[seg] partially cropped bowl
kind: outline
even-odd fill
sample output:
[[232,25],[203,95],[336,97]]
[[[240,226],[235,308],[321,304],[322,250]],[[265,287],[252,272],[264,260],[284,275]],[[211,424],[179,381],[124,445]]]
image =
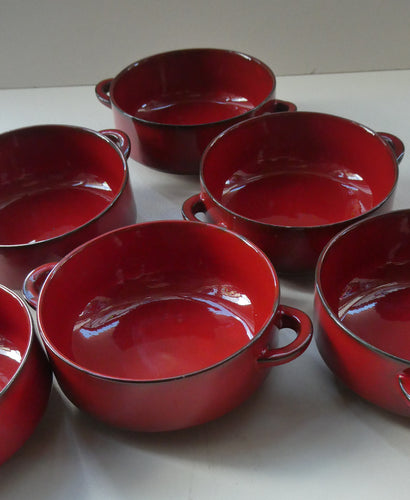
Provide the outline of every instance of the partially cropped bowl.
[[205,213],[210,222],[229,228],[250,239],[268,255],[278,272],[292,274],[313,273],[320,253],[326,243],[336,234],[350,224],[373,214],[389,210],[392,204],[399,174],[398,165],[405,151],[401,141],[391,134],[373,131],[367,127],[342,117],[312,112],[294,112],[265,115],[247,120],[223,132],[210,144],[203,155],[200,174],[201,193],[190,198],[183,205],[184,218],[195,220],[200,212]]
[[1,321],[0,344],[0,465],[20,449],[34,431],[45,411],[48,402],[52,380],[51,371],[45,354],[35,334],[31,316],[25,304],[15,293],[0,285],[0,313]]
[[[280,304],[278,279],[270,262],[258,248],[232,232],[208,225],[183,221],[161,221],[134,225],[105,234],[74,250],[56,265],[44,266],[30,274],[25,285],[26,295],[34,305],[38,298],[37,315],[39,329],[60,386],[71,401],[81,409],[112,425],[139,431],[161,431],[179,429],[200,424],[221,416],[245,401],[261,384],[273,366],[292,361],[307,348],[312,334],[310,320],[303,312]],[[296,334],[296,339],[284,347],[276,348],[278,333],[280,328],[292,328]]]
[[40,264],[60,258],[80,244],[106,231],[135,222],[136,211],[128,176],[127,160],[129,153],[129,139],[122,131],[110,130],[97,132],[84,128],[65,125],[39,125],[10,131],[0,135],[0,282],[14,289],[20,289],[28,272]]
[[112,109],[115,125],[129,135],[132,144],[131,157],[147,166],[167,172],[181,174],[198,174],[202,153],[211,140],[224,130],[234,124],[257,114],[296,110],[295,104],[275,99],[276,83],[275,75],[269,67],[254,57],[230,50],[207,48],[177,50],[153,55],[133,63],[122,70],[116,77],[103,80],[96,85],[96,95],[101,103]]
[[373,217],[355,224],[339,234],[329,242],[321,255],[316,272],[315,309],[315,336],[320,353],[328,366],[339,379],[354,392],[374,404],[403,416],[410,416],[410,210],[401,210]]

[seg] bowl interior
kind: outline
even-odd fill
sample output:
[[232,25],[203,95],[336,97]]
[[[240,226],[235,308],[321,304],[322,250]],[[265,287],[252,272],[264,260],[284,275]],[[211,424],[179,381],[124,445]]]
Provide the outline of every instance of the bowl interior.
[[124,182],[125,168],[122,157],[109,141],[94,133],[80,128],[60,126],[39,126],[8,132],[0,136],[0,162],[2,169],[0,184],[0,245],[17,245],[46,240],[66,233],[81,226],[100,214],[111,204],[120,191]]
[[87,370],[107,376],[135,380],[150,380],[177,376],[201,370],[227,358],[248,344],[270,320],[278,299],[277,279],[272,267],[262,253],[235,235],[215,227],[181,221],[142,224],[119,230],[94,240],[71,254],[47,280],[42,292],[39,305],[41,329],[53,351]]
[[117,77],[111,90],[111,97],[117,106],[127,114],[155,123],[182,125],[194,125],[215,122],[231,118],[247,112],[260,104],[272,94],[275,88],[275,80],[271,71],[259,61],[238,53],[214,49],[192,49],[165,53],[146,58],[123,72]]
[[0,393],[8,384],[16,373],[24,359],[30,344],[32,330],[28,311],[24,306],[17,298],[4,288],[0,286]]
[[323,296],[335,318],[339,321],[357,337],[388,354],[410,361],[410,211],[400,211],[372,218],[362,222],[335,239],[325,252],[319,267],[319,285]]
[[390,149],[378,135],[359,125],[339,117],[314,113],[297,112],[261,116],[235,126],[223,133],[208,149],[203,157],[202,172],[202,181],[211,196],[221,205],[231,211],[252,220],[279,226],[309,227],[335,223],[351,219],[368,211],[386,199],[394,187],[397,179],[397,165]]

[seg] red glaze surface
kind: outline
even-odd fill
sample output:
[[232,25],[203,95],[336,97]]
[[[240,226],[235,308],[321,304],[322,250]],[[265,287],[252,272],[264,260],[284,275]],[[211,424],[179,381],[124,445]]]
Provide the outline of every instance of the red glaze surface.
[[377,405],[402,415],[410,416],[410,241],[410,209],[373,217],[354,225],[335,237],[324,250],[317,267],[315,301],[316,340],[320,353],[329,367],[345,384],[362,397]]
[[[183,221],[165,221],[135,225],[112,232],[95,239],[75,250],[54,267],[44,283],[38,302],[38,320],[40,333],[53,364],[56,377],[67,396],[80,408],[111,424],[125,428],[146,431],[172,430],[196,425],[221,416],[245,400],[263,381],[271,367],[293,360],[305,350],[311,338],[310,319],[302,312],[279,304],[279,284],[273,267],[261,251],[232,232],[213,226]],[[277,331],[283,327],[290,327],[297,333],[295,341],[283,348],[275,348]],[[35,280],[27,279],[28,297],[36,296]],[[44,266],[37,274],[41,281],[45,270]]]
[[0,465],[16,452],[31,435],[46,409],[51,387],[51,371],[44,352],[35,336],[30,314],[26,307],[19,297],[4,287],[0,285],[0,315],[1,319],[0,346]]
[[304,112],[260,116],[243,122],[225,131],[211,143],[204,153],[201,166],[201,193],[190,198],[183,206],[183,214],[186,219],[195,220],[199,212],[206,213],[209,221],[229,228],[245,236],[255,243],[268,255],[278,272],[289,273],[302,273],[314,270],[319,254],[330,238],[349,224],[375,211],[387,210],[391,205],[398,176],[398,162],[403,155],[404,147],[399,139],[394,137],[396,150],[390,146],[391,135],[374,132],[359,124],[336,116]]
[[218,49],[187,49],[158,54],[131,64],[114,78],[102,81],[96,87],[97,98],[105,105],[112,108],[115,125],[128,134],[132,143],[131,155],[133,159],[154,168],[175,173],[185,174],[198,172],[201,155],[209,142],[221,132],[235,123],[258,113],[295,110],[294,104],[274,100],[276,82],[274,74],[266,65],[254,58],[237,52]]
[[0,162],[2,169],[0,188],[0,281],[13,288],[20,288],[27,273],[41,263],[59,259],[78,245],[99,234],[120,226],[135,222],[136,210],[128,180],[127,157],[129,153],[128,137],[120,131],[109,130],[99,133],[83,128],[60,125],[44,125],[15,130],[0,135]]

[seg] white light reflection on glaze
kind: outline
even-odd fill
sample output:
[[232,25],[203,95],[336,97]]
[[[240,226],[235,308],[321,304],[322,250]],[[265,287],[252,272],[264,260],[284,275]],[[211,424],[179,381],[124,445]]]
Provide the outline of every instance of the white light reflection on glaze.
[[7,348],[9,347],[0,346],[0,356],[3,356],[8,358],[19,363],[21,363],[22,359],[22,355],[20,351],[15,349]]
[[[243,326],[247,336],[250,340],[254,336],[246,321],[242,318],[236,314],[233,314],[233,311],[226,308],[220,303],[216,303],[212,301],[201,298],[195,297],[198,302],[206,303],[208,306],[208,310],[215,315],[226,316],[228,315],[236,320]],[[226,296],[223,298],[227,298]],[[235,302],[235,300],[232,301]]]
[[[108,315],[110,319],[117,318],[124,316],[134,309],[152,301],[152,297],[147,297],[144,301],[136,303],[132,300],[121,305],[116,304],[115,309],[111,307],[111,304],[107,306],[105,315],[103,309],[94,317],[86,317],[85,322],[79,322],[73,330],[79,331],[84,338],[89,338],[103,334],[112,333],[119,324],[119,318],[107,324],[105,322]],[[207,304],[209,311],[213,314],[223,316],[228,315],[235,318],[244,328],[248,337],[252,339],[253,335],[251,330],[246,321],[226,308],[221,304],[205,298],[195,297],[196,301]],[[170,296],[166,297],[161,297],[161,301],[171,301],[181,299],[188,299],[191,297],[177,296]],[[241,295],[239,298],[232,297],[231,302],[239,303],[240,299],[244,301],[247,306],[251,303],[246,296]],[[83,326],[87,323],[87,327]]]
[[[407,287],[403,287],[403,285],[398,283],[382,283],[362,290],[347,301],[340,304],[338,312],[339,317],[342,321],[347,316],[351,316],[368,310],[376,306],[378,301],[395,291],[397,291]],[[374,283],[374,280],[369,280],[369,283]],[[368,302],[363,302],[368,298]]]
[[119,324],[119,320],[117,320],[107,325],[104,325],[98,328],[92,329],[94,330],[88,329],[83,327],[79,329],[80,332],[84,338],[88,338],[113,331]]
[[79,181],[70,182],[68,185],[72,187],[77,187],[95,190],[98,191],[102,191],[111,192],[112,190],[108,183],[105,181],[89,181],[77,180]]
[[[243,327],[249,340],[253,338],[253,326],[250,322],[250,317],[246,320],[236,313],[230,308],[225,306],[222,301],[224,301],[247,307],[252,306],[250,299],[244,294],[240,293],[236,290],[228,285],[207,287],[199,291],[199,294],[194,297],[185,293],[165,295],[158,297],[148,295],[139,298],[131,297],[121,303],[113,302],[107,297],[97,297],[91,301],[80,315],[74,329],[87,339],[101,335],[112,335],[119,324],[121,319],[132,311],[144,305],[159,300],[164,302],[168,301],[183,300],[193,300],[207,305],[209,312],[215,315],[231,317],[240,323]],[[218,297],[218,302],[211,297]]]
[[248,296],[228,287],[222,287],[221,292],[221,298],[230,302],[235,303],[242,306],[247,306],[251,305],[251,302]]

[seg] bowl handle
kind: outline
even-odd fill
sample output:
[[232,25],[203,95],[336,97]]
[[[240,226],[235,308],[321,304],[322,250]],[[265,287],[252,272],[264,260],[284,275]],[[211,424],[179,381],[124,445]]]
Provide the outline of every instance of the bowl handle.
[[130,140],[127,134],[122,131],[115,129],[105,129],[100,131],[101,134],[107,137],[119,148],[125,159],[128,159],[130,155],[131,145]]
[[296,334],[296,338],[290,343],[283,347],[279,348],[267,349],[258,360],[259,363],[270,366],[276,366],[290,362],[302,354],[307,348],[312,338],[313,330],[312,323],[308,315],[298,309],[280,304],[275,320],[276,325],[279,329],[288,328],[293,330]]
[[40,266],[31,271],[27,276],[24,281],[22,290],[25,300],[35,309],[37,308],[40,292],[43,285],[47,277],[50,273],[57,263],[53,262],[54,263],[47,263]]
[[[201,197],[201,193],[197,193],[199,194],[194,195],[189,198],[183,203],[182,210],[182,215],[185,220],[197,222],[208,222],[221,227],[227,228],[226,224],[222,221],[217,221],[210,218],[207,207]],[[203,221],[196,216],[201,213],[210,220]]]
[[292,112],[297,111],[297,107],[294,103],[287,101],[272,99],[265,103],[261,108],[257,110],[256,114],[257,116],[268,113],[288,112]]
[[393,151],[393,152],[396,157],[398,164],[402,160],[404,155],[405,149],[405,147],[402,141],[396,136],[392,134],[384,132],[377,132],[378,135],[390,146]]
[[399,386],[403,394],[407,400],[410,405],[410,394],[407,390],[405,386],[406,379],[410,384],[410,370],[405,370],[405,371],[399,374],[398,376],[398,380]]
[[196,221],[200,222],[200,219],[196,218],[196,214],[201,213],[207,214],[207,209],[203,201],[200,196],[200,192],[190,197],[184,201],[182,208],[182,215],[184,219],[191,221]]
[[98,100],[104,105],[109,108],[111,108],[111,100],[109,94],[110,86],[113,79],[111,78],[109,79],[105,79],[98,83],[95,87],[95,93]]

